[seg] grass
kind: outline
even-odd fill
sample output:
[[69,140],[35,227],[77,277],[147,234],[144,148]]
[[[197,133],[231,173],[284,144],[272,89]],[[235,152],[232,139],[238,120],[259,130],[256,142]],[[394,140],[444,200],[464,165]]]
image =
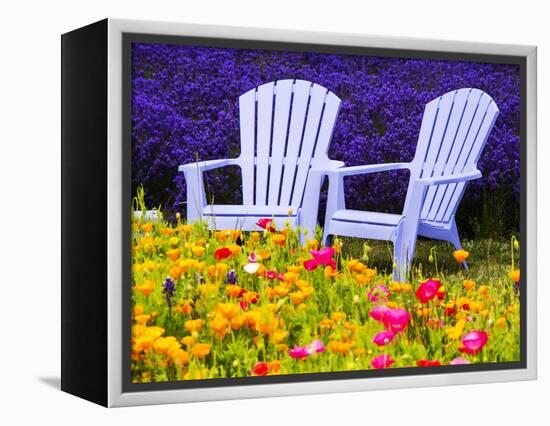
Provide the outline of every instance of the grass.
[[[486,238],[484,239],[462,241],[463,249],[475,254],[467,262],[472,274],[478,279],[488,279],[492,276],[499,276],[506,275],[510,268],[510,240]],[[453,257],[454,248],[450,243],[440,241],[418,238],[413,265],[413,269],[421,272],[423,276],[454,275],[464,273]],[[365,259],[365,244],[368,251],[368,262],[370,266],[385,274],[391,273],[393,265],[393,246],[391,242],[343,237],[341,239],[347,255],[356,258]],[[434,258],[434,250],[436,259],[430,263],[430,253]]]

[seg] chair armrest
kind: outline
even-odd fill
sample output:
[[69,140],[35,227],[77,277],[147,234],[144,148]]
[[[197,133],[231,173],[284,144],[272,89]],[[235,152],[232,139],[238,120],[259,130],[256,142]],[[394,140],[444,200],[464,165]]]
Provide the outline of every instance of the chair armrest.
[[333,160],[329,160],[328,162],[322,165],[315,165],[310,168],[310,172],[317,172],[323,174],[333,170],[338,169],[345,166],[345,164],[343,161]]
[[197,171],[202,172],[214,169],[225,166],[232,165],[237,165],[238,163],[237,159],[219,159],[215,160],[211,160],[201,161],[178,166],[178,172],[195,172]]
[[315,237],[315,228],[317,224],[319,201],[321,188],[324,178],[328,171],[337,169],[344,166],[345,162],[334,160],[325,160],[314,165],[310,168],[303,199],[301,207],[300,222],[302,226],[302,231],[300,234],[300,239],[302,244]]
[[410,165],[409,163],[386,163],[384,164],[365,165],[357,166],[345,167],[334,169],[326,171],[331,175],[335,175],[339,177],[372,173],[383,172],[393,170],[409,169]]
[[476,169],[472,171],[455,174],[444,176],[425,178],[419,179],[418,182],[422,184],[427,186],[434,185],[447,184],[467,181],[477,179],[481,177],[482,175],[480,171]]

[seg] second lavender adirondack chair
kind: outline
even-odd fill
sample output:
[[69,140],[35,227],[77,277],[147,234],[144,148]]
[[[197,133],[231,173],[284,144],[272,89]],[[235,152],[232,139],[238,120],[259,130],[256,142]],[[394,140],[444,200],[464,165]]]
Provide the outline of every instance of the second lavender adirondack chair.
[[[239,97],[241,152],[239,158],[202,161],[179,166],[179,171],[185,174],[187,193],[187,218],[189,222],[201,219],[208,221],[210,229],[262,230],[256,223],[260,218],[272,218],[279,227],[288,219],[293,227],[301,226],[312,236],[317,219],[320,182],[314,182],[310,173],[311,169],[330,170],[343,166],[343,162],[329,160],[327,153],[341,102],[339,98],[322,86],[301,80],[282,80],[264,84],[245,93]],[[243,205],[207,204],[202,172],[228,165],[238,165],[242,172],[242,183]],[[317,179],[325,178],[323,173],[317,173]],[[304,232],[300,235],[304,242]]]
[[[328,171],[329,181],[329,190],[323,240],[326,244],[329,235],[349,236],[392,241],[394,245],[394,280],[406,281],[415,249],[417,235],[451,242],[456,249],[461,249],[461,244],[454,216],[468,181],[481,177],[477,163],[499,112],[497,106],[490,96],[477,89],[465,88],[447,93],[427,104],[423,117],[415,157],[410,163],[394,163],[348,167]],[[402,215],[367,211],[350,210],[345,208],[343,178],[347,176],[387,171],[400,169],[410,169],[410,180]],[[368,190],[376,192],[376,187]]]

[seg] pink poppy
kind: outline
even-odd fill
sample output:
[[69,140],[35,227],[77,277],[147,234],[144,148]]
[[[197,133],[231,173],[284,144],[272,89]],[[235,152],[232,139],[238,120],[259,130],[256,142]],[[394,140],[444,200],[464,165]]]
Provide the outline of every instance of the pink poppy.
[[264,275],[266,278],[271,280],[276,279],[280,281],[283,281],[284,279],[284,274],[280,273],[278,273],[274,270],[270,270],[272,271],[266,271],[265,270]]
[[421,283],[415,294],[419,301],[424,304],[428,302],[438,295],[438,291],[441,286],[441,282],[436,279],[429,279]]
[[385,297],[388,293],[389,292],[387,287],[383,285],[377,285],[373,290],[368,292],[368,297],[370,301],[375,303],[379,301],[381,297],[385,299]]
[[307,346],[300,347],[296,345],[295,344],[293,349],[289,350],[288,354],[293,358],[296,359],[303,359],[307,358],[310,354],[309,349]]
[[311,250],[310,252],[313,258],[304,262],[304,266],[306,270],[311,271],[316,269],[318,265],[330,266],[334,269],[336,269],[336,263],[333,257],[335,253],[333,247],[326,247],[320,250]]
[[252,252],[248,257],[249,262],[252,263],[256,263],[257,261],[257,257],[255,253],[256,252]]
[[369,312],[369,316],[381,323],[383,323],[383,319],[385,315],[391,309],[383,305],[379,306],[376,306]]
[[326,352],[325,351],[325,347],[322,341],[318,339],[316,339],[308,346],[308,350],[309,354]]
[[451,361],[450,364],[451,365],[461,365],[470,364],[470,362],[466,359],[462,357],[457,357]]
[[261,220],[260,218],[256,224],[256,225],[264,229],[266,229],[270,232],[275,232],[275,229],[273,225],[273,219],[263,218]]
[[371,361],[371,366],[376,369],[381,369],[386,368],[390,366],[395,362],[389,355],[385,354],[378,356]]
[[407,326],[410,319],[410,314],[405,310],[401,308],[397,308],[393,309],[389,309],[385,314],[383,318],[383,323],[386,329],[395,332],[399,332],[404,330]]
[[488,340],[488,334],[484,331],[471,331],[462,338],[462,347],[459,348],[459,351],[474,355],[481,351],[482,348],[484,347]]
[[276,278],[277,274],[277,272],[272,270],[273,271],[265,271],[264,275],[265,275],[266,278],[272,280]]
[[392,331],[383,331],[378,333],[373,337],[373,341],[376,345],[380,346],[383,346],[389,343],[394,339],[395,333]]

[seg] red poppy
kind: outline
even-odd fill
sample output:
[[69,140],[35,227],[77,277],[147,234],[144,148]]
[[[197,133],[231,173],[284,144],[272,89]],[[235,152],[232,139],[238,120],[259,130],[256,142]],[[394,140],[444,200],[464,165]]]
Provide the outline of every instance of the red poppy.
[[215,259],[219,261],[228,257],[231,255],[231,251],[230,249],[226,247],[222,247],[222,248],[217,249],[214,254]]
[[252,373],[255,375],[260,376],[264,376],[268,374],[269,372],[269,367],[268,363],[264,362],[257,362],[252,369]]
[[264,229],[266,229],[270,232],[275,232],[275,228],[273,225],[273,219],[263,218],[261,220],[260,218],[256,224],[256,225]]
[[455,306],[454,305],[452,306],[447,306],[445,309],[445,314],[448,316],[450,316],[456,313],[457,311]]
[[422,359],[417,361],[417,366],[420,367],[424,367],[439,366],[441,365],[440,361],[436,360],[432,360]]
[[258,302],[260,297],[258,293],[253,291],[246,291],[243,295],[243,296],[246,295],[245,298],[246,300],[244,301],[254,304]]

